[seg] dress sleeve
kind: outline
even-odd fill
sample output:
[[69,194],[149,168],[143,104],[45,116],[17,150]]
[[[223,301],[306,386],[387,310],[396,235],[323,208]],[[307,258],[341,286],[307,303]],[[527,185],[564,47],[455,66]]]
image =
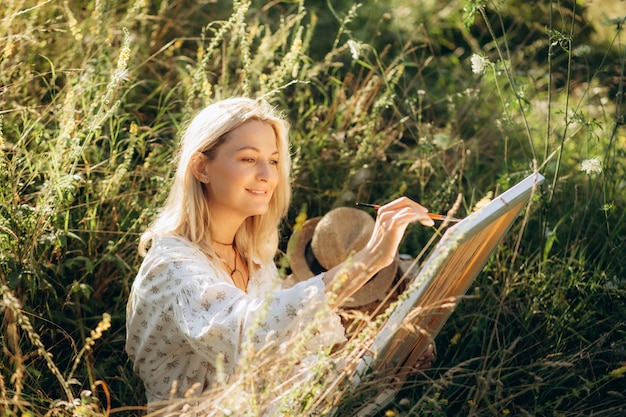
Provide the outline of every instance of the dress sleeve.
[[[171,277],[179,284],[172,295],[172,316],[182,334],[194,351],[205,357],[210,363],[216,364],[220,356],[226,373],[232,373],[238,361],[243,343],[249,341],[257,351],[270,343],[280,344],[287,341],[311,323],[317,322],[324,323],[323,328],[314,330],[315,336],[309,342],[309,348],[329,347],[344,340],[344,330],[337,315],[329,310],[321,275],[302,282],[288,289],[282,289],[278,286],[268,289],[263,296],[251,296],[234,286],[223,272],[217,269],[206,257],[170,251],[155,266],[163,274]],[[262,268],[265,273],[276,273],[275,268]],[[321,320],[315,315],[328,314]],[[267,282],[278,282],[272,276]]]

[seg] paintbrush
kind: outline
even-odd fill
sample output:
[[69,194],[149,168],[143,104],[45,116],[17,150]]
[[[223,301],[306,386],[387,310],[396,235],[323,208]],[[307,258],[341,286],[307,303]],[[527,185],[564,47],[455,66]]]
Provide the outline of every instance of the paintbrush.
[[[445,221],[454,222],[458,222],[462,220],[457,218],[452,217],[434,213],[427,213],[428,217],[434,220]],[[381,205],[366,203],[362,203],[359,202],[355,203],[357,206],[373,208],[373,209],[378,210],[381,206]]]

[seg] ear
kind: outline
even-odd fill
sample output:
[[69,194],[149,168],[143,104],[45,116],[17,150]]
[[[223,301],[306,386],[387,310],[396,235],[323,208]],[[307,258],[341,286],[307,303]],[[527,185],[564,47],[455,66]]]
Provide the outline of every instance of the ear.
[[195,152],[192,156],[189,163],[191,172],[198,181],[202,183],[207,183],[210,181],[209,172],[209,160],[205,155],[200,152]]

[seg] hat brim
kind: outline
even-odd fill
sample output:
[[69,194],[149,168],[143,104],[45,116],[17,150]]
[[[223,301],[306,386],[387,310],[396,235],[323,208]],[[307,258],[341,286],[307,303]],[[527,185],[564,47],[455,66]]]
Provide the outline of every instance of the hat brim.
[[287,255],[290,267],[292,271],[292,277],[297,283],[308,279],[315,275],[311,270],[308,265],[305,254],[307,245],[310,245],[315,227],[321,219],[321,217],[315,217],[305,221],[300,229],[293,232],[288,241],[287,248]]
[[398,258],[396,257],[392,263],[380,271],[375,275],[364,285],[347,301],[342,306],[346,308],[360,308],[378,301],[384,300],[393,285],[398,269]]
[[[307,262],[306,255],[307,245],[310,245],[316,225],[318,224],[322,217],[315,217],[304,222],[300,230],[294,231],[288,240],[287,249],[287,255],[292,274],[288,280],[292,283],[297,283],[308,279],[316,275],[311,269]],[[380,271],[373,277],[348,300],[342,306],[346,308],[359,308],[377,301],[383,300],[392,286],[398,270],[398,260],[397,256],[392,263]]]

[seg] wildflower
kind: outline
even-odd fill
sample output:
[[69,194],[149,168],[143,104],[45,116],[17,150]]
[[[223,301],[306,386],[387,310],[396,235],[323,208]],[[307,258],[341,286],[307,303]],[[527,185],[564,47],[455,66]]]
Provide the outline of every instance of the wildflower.
[[123,28],[124,34],[124,39],[120,54],[118,58],[117,65],[116,69],[113,75],[112,83],[116,84],[122,81],[128,81],[129,72],[127,68],[129,60],[131,55],[130,40],[130,33],[127,28]]
[[477,54],[473,54],[471,58],[471,60],[472,72],[476,74],[481,74],[485,73],[487,67],[490,63],[490,61],[486,58]]
[[130,135],[133,136],[137,136],[139,128],[137,124],[135,122],[131,122],[129,130]]
[[210,98],[212,95],[212,84],[207,80],[206,79],[203,83],[202,88],[203,92],[206,97],[206,98]]
[[486,196],[485,196],[478,201],[475,205],[473,211],[477,211],[481,209],[487,205],[491,200],[493,196],[493,192],[489,191]]
[[407,398],[403,398],[399,401],[399,405],[403,407],[409,407],[411,404],[410,400]]
[[626,366],[622,366],[620,367],[615,369],[609,372],[609,376],[610,375],[614,377],[618,377],[623,375],[626,374]]
[[598,156],[582,161],[581,166],[581,171],[584,171],[588,176],[594,173],[599,174],[602,172],[602,162]]
[[86,338],[85,348],[88,350],[94,345],[96,340],[100,339],[103,335],[103,332],[107,331],[111,326],[111,318],[110,313],[103,313],[102,321],[99,322],[95,329],[91,330],[90,336]]
[[589,56],[591,53],[591,47],[588,45],[580,45],[573,50],[573,55],[577,57],[582,57]]
[[356,60],[359,58],[360,44],[356,42],[353,40],[349,40],[348,39],[347,44],[349,48],[353,59]]
[[67,16],[68,21],[68,25],[72,34],[77,41],[81,42],[83,38],[83,34],[81,32],[78,22],[73,13],[69,7],[67,1],[64,5]]
[[615,209],[615,203],[613,202],[608,202],[610,203],[606,203],[601,206],[601,210],[604,211],[611,211]]
[[307,219],[307,215],[306,212],[302,211],[297,216],[295,220],[295,223],[294,230],[299,231],[302,229],[304,223]]

